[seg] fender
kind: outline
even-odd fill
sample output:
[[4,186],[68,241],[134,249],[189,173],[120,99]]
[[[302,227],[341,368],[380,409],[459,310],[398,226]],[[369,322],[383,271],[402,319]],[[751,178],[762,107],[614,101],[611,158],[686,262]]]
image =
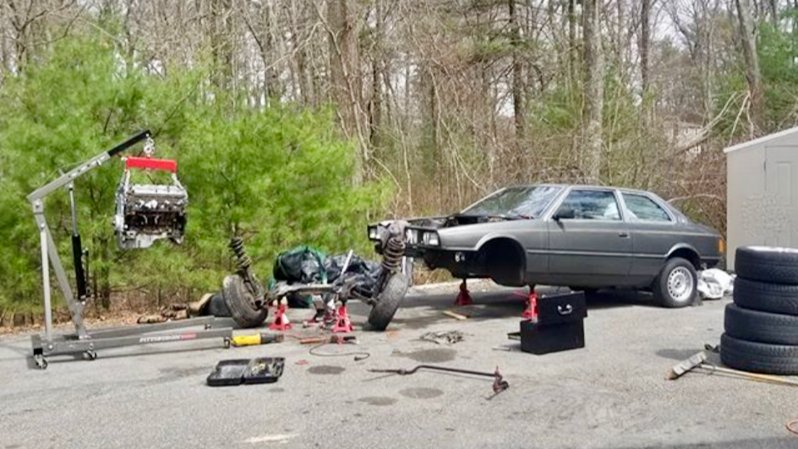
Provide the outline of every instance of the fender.
[[668,252],[665,258],[666,260],[670,258],[676,251],[683,250],[688,250],[696,254],[700,261],[701,259],[701,253],[693,246],[686,243],[680,242],[672,247]]
[[477,243],[475,247],[475,251],[481,250],[484,245],[490,241],[497,239],[505,239],[510,240],[514,242],[521,248],[524,253],[527,253],[523,246],[516,238],[512,236],[507,234],[489,233],[481,238]]

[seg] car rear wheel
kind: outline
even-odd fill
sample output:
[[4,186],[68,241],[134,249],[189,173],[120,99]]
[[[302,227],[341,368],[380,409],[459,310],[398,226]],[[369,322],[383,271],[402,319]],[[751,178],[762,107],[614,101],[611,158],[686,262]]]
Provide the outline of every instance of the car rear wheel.
[[684,307],[693,303],[697,294],[697,276],[696,271],[692,263],[682,258],[677,257],[668,260],[659,275],[655,280],[652,289],[656,299],[662,306],[672,308]]

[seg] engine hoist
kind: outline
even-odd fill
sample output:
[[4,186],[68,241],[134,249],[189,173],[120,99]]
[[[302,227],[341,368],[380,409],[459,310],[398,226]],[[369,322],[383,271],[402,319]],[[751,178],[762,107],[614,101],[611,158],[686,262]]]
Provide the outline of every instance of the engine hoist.
[[[220,338],[222,342],[228,342],[232,335],[232,321],[210,317],[139,326],[88,330],[84,324],[83,312],[90,295],[88,277],[88,253],[83,250],[78,226],[76,202],[74,192],[76,179],[99,167],[141,141],[145,141],[143,157],[124,158],[124,170],[116,195],[116,211],[113,222],[118,245],[121,249],[148,248],[157,240],[168,239],[177,244],[183,241],[186,222],[187,192],[177,178],[177,161],[153,158],[154,142],[149,131],[143,131],[124,142],[91,158],[28,195],[40,235],[45,329],[44,335],[32,335],[33,359],[41,370],[47,367],[47,356],[81,354],[92,361],[97,355],[95,350],[146,344],[194,340],[208,338]],[[77,293],[73,292],[45,217],[44,198],[62,188],[67,189],[70,201],[72,249]],[[76,329],[74,334],[53,335],[53,330],[50,276],[50,263]],[[171,184],[139,184],[131,182],[132,171],[167,172],[171,178]],[[202,330],[175,332],[166,331],[202,325]]]

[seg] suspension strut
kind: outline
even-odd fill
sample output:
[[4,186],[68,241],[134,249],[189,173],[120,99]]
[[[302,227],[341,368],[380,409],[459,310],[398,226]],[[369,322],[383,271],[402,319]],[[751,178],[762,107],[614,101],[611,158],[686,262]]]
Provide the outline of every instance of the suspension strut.
[[251,271],[252,260],[248,255],[244,247],[244,243],[241,237],[236,236],[231,238],[229,245],[234,257],[238,275],[243,279],[245,284],[255,298],[255,306],[260,307],[263,305],[264,293],[263,287]]
[[230,239],[229,246],[235,258],[236,262],[237,271],[242,277],[249,278],[250,272],[249,270],[251,266],[251,258],[247,255],[242,238],[237,236]]
[[404,240],[400,234],[392,234],[388,239],[385,247],[383,250],[383,256],[382,267],[384,271],[392,273],[396,272],[400,268],[406,245]]

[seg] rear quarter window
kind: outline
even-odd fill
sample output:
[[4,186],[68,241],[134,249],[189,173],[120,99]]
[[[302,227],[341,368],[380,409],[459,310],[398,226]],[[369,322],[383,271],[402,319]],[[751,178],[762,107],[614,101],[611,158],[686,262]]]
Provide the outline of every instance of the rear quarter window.
[[623,193],[623,197],[626,207],[628,215],[632,221],[672,222],[670,215],[659,205],[654,201],[646,196],[633,194]]

